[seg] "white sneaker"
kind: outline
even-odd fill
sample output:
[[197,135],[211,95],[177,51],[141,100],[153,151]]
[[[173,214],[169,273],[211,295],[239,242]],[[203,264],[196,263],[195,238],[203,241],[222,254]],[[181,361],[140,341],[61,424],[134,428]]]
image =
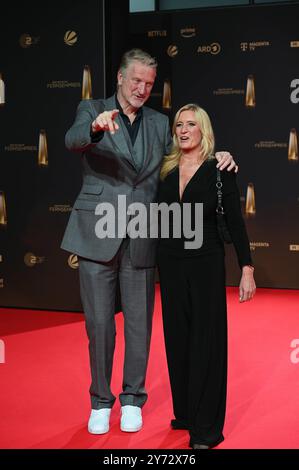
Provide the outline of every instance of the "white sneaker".
[[88,423],[88,431],[93,434],[104,434],[108,432],[109,430],[109,425],[111,410],[111,408],[105,408],[97,410],[92,409]]
[[143,422],[142,421],[142,417],[141,408],[136,406],[126,405],[121,407],[121,418],[120,427],[121,431],[128,432],[136,432],[140,430],[141,430]]

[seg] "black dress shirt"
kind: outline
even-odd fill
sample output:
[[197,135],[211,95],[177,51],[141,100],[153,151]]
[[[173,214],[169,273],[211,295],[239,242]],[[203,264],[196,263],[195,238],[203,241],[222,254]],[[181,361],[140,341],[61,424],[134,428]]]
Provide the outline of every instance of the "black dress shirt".
[[134,120],[131,125],[130,120],[126,114],[124,114],[123,110],[118,100],[116,95],[115,94],[115,99],[117,108],[120,112],[119,114],[123,121],[128,131],[132,144],[133,145],[134,145],[138,132],[142,119],[142,107],[137,110],[136,116]]
[[[116,95],[115,96],[116,106],[119,111],[120,111],[119,114],[125,125],[131,140],[133,146],[135,142],[141,122],[143,117],[142,108],[139,108],[137,111],[136,116],[132,124],[131,124],[130,120],[127,115],[125,115]],[[105,131],[99,131],[95,133],[93,133],[91,128],[90,135],[92,143],[96,143],[100,141],[103,137]]]

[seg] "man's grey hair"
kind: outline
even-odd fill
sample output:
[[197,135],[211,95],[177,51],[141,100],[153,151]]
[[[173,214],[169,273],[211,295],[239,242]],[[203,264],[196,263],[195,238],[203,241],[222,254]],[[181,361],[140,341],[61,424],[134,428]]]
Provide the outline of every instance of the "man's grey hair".
[[121,59],[120,66],[120,70],[124,76],[126,70],[130,64],[134,61],[137,61],[149,67],[156,69],[158,64],[157,63],[156,59],[153,57],[148,53],[140,49],[136,48],[134,48],[124,53]]

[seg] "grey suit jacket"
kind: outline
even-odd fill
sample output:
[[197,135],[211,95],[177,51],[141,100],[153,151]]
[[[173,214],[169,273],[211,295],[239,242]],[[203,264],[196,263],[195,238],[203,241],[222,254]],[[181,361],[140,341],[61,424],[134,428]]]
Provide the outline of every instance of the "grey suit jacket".
[[[87,100],[81,101],[78,107],[75,122],[66,134],[65,142],[68,150],[82,152],[83,178],[83,186],[74,204],[61,246],[65,250],[92,260],[106,262],[113,258],[126,234],[126,226],[130,217],[123,211],[118,211],[119,195],[126,196],[127,206],[135,202],[142,202],[147,208],[151,202],[155,201],[159,178],[159,174],[162,157],[170,151],[171,137],[168,117],[147,107],[143,107],[143,118],[133,147],[127,130],[120,116],[116,116],[116,121],[119,125],[119,129],[113,136],[107,131],[97,143],[90,136],[91,123],[103,110],[111,110],[116,108],[115,95],[105,100]],[[155,265],[157,240],[148,237],[131,239],[130,246],[130,253],[132,262],[135,267],[150,267]],[[95,209],[98,204],[103,202],[110,203],[115,210],[116,232],[113,238],[98,238],[95,229],[96,224],[102,216],[95,215]],[[118,216],[126,219],[118,228]]]

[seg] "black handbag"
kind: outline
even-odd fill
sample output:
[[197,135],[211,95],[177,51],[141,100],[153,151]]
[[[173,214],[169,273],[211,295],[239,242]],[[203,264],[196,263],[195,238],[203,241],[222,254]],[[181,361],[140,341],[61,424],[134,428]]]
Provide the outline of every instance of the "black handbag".
[[221,179],[221,172],[217,167],[217,180],[216,184],[217,192],[217,205],[216,210],[217,228],[220,239],[227,244],[232,243],[232,239],[228,228],[224,209],[222,203],[222,187],[223,185]]

